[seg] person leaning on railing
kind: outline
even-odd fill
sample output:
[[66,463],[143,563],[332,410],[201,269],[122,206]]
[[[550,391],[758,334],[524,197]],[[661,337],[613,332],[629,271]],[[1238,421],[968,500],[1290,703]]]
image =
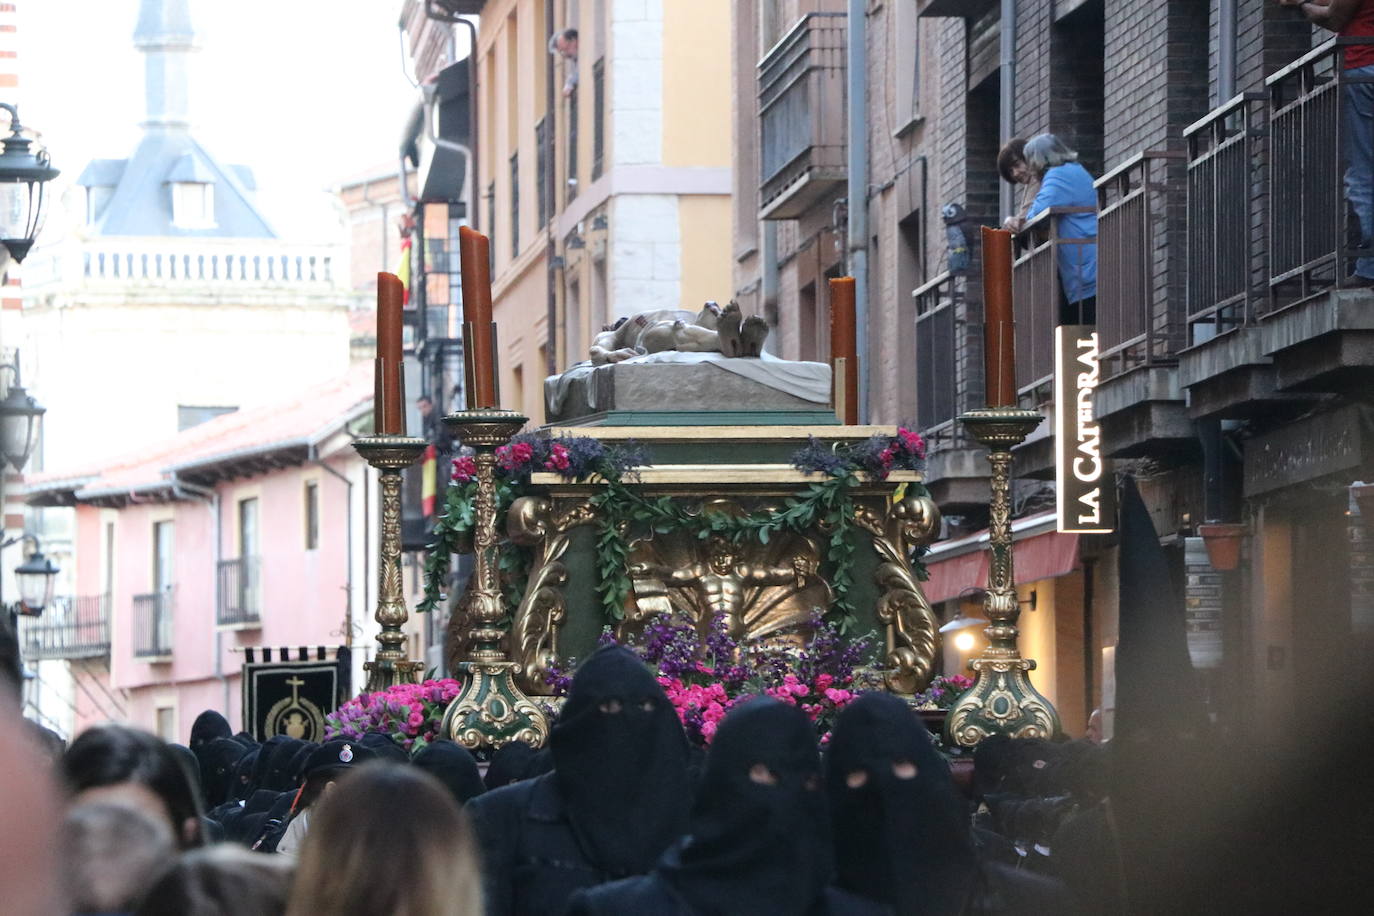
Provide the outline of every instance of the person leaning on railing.
[[1009,218],[1006,227],[1018,232],[1043,211],[1060,208],[1091,208],[1091,212],[1056,213],[1055,237],[1062,243],[1056,246],[1057,267],[1061,282],[1061,294],[1059,324],[1095,324],[1097,232],[1097,198],[1092,175],[1077,161],[1077,153],[1071,150],[1055,135],[1046,133],[1027,141],[1024,148],[1024,157],[1033,180],[1039,181],[1040,187],[1024,218]]
[[[1360,249],[1368,251],[1374,238],[1374,44],[1354,44],[1345,48],[1343,56],[1344,81],[1341,88],[1344,135],[1343,152],[1346,162],[1345,187],[1347,199],[1355,212],[1360,225]],[[1302,2],[1298,0],[1279,0],[1281,5],[1295,7],[1312,23],[1345,37],[1374,38],[1374,0],[1322,0],[1318,2]],[[1374,257],[1365,256],[1356,259],[1354,273],[1357,280],[1351,285],[1374,286]]]

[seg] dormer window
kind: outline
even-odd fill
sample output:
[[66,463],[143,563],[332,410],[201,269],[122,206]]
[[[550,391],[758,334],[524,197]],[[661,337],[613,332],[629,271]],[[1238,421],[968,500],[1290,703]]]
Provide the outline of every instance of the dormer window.
[[173,223],[180,228],[193,229],[213,228],[215,224],[214,219],[214,185],[207,182],[173,182],[172,188]]

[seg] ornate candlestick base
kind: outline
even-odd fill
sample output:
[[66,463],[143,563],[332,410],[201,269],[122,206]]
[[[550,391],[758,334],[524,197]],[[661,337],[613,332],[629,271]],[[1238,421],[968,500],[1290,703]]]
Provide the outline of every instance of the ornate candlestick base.
[[456,614],[470,626],[469,658],[458,665],[464,677],[461,691],[446,712],[440,733],[471,750],[486,747],[496,748],[517,739],[541,747],[548,736],[548,722],[541,709],[520,690],[512,675],[517,665],[509,659],[504,622],[508,617],[500,587],[498,513],[495,476],[495,451],[521,429],[528,419],[521,414],[498,409],[481,409],[456,412],[443,420],[456,439],[476,450],[475,462],[477,483],[473,540],[475,557],[473,576]]
[[401,629],[408,617],[403,591],[400,565],[401,543],[401,471],[415,463],[428,445],[425,439],[397,436],[377,435],[356,440],[354,447],[369,464],[380,471],[381,536],[379,547],[379,588],[375,618],[382,628],[378,637],[379,649],[375,659],[364,664],[368,676],[366,688],[369,692],[383,690],[397,684],[418,682],[423,669],[423,662],[408,660],[404,651],[405,637]]
[[989,531],[991,559],[985,609],[990,624],[985,631],[990,643],[982,656],[969,662],[976,675],[974,686],[961,696],[944,722],[946,740],[970,748],[989,735],[999,733],[1019,738],[1052,736],[1061,730],[1056,710],[1030,683],[1029,672],[1035,668],[1035,660],[1021,657],[1017,644],[1019,607],[1014,585],[1010,495],[1012,450],[1044,419],[1038,411],[1006,407],[977,409],[959,417],[976,439],[988,448],[992,474]]

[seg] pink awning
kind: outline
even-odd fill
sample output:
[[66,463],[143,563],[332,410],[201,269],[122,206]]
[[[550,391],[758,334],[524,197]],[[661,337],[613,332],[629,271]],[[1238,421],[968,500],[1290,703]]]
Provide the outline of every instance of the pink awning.
[[[1079,566],[1079,535],[1050,531],[1014,540],[1014,557],[1015,582],[1019,585],[1065,575]],[[978,542],[975,549],[942,559],[937,555],[926,562],[930,578],[923,584],[923,591],[931,604],[954,598],[970,589],[985,589],[988,581],[989,557],[985,531],[966,540]]]

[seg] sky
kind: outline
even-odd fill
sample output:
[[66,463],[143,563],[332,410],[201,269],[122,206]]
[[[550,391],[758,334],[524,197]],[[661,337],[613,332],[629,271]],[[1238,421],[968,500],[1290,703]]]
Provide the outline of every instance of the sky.
[[[402,0],[190,0],[192,19],[202,50],[193,56],[191,103],[194,135],[220,162],[252,166],[259,182],[258,202],[281,236],[303,240],[325,231],[338,220],[327,191],[344,179],[395,166],[401,133],[410,108],[419,97],[406,65],[397,26]],[[25,125],[40,132],[61,175],[55,188],[60,195],[93,158],[125,158],[134,151],[144,110],[142,55],[131,44],[140,0],[19,0],[20,108]]]

